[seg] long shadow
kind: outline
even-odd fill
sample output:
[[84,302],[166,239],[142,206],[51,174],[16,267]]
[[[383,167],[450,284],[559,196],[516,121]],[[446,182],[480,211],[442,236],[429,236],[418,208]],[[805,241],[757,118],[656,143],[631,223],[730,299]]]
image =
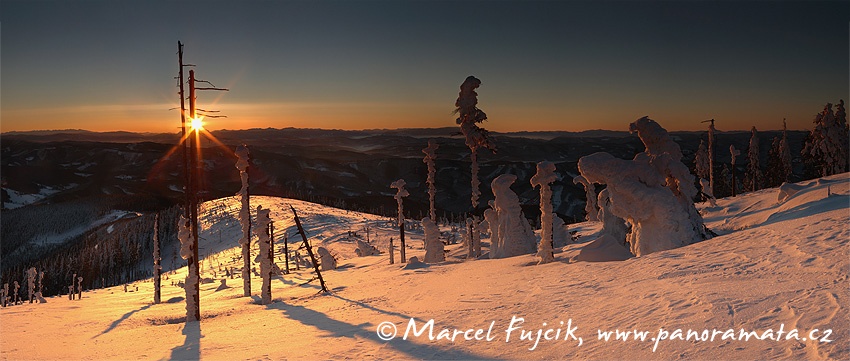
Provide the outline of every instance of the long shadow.
[[170,360],[200,360],[200,341],[201,335],[200,322],[196,321],[191,322],[186,322],[183,329],[182,334],[185,335],[185,339],[184,344],[173,348],[171,352]]
[[408,319],[412,318],[420,322],[425,322],[418,318],[413,317],[395,312],[393,312],[377,308],[359,301],[351,300],[333,293],[331,293],[330,296],[356,305],[373,311],[381,313],[386,315],[399,317],[404,319]]
[[92,337],[92,339],[96,338],[115,329],[118,325],[127,319],[132,315],[137,312],[145,310],[151,307],[151,305],[147,305],[135,310],[131,311],[125,314],[117,320],[113,321],[113,323],[103,331],[99,334]]
[[[485,358],[474,354],[459,350],[447,349],[432,345],[415,343],[409,340],[402,339],[403,332],[399,332],[399,336],[389,341],[383,340],[377,336],[377,325],[367,322],[356,325],[333,319],[322,313],[298,305],[287,305],[281,302],[266,306],[270,309],[279,309],[289,318],[330,333],[329,337],[338,337],[367,339],[379,344],[386,344],[396,350],[405,354],[409,357],[419,359],[457,359],[468,360]],[[422,342],[429,342],[426,335],[425,338]],[[388,312],[384,311],[385,314],[393,314]]]

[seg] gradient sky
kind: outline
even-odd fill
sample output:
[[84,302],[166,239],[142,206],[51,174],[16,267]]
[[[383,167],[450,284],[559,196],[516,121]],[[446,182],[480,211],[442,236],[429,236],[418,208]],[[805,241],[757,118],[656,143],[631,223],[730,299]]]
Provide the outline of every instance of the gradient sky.
[[850,2],[592,2],[558,1],[539,2],[481,1],[280,1],[3,1],[0,5],[1,131],[78,128],[99,131],[115,130],[173,132],[179,127],[179,112],[167,109],[176,106],[177,40],[185,44],[184,62],[196,64],[197,77],[231,89],[229,93],[199,92],[200,108],[221,110],[227,119],[209,119],[208,129],[228,129],[301,127],[351,129],[455,126],[452,110],[460,85],[469,74],[480,78],[479,105],[491,118],[482,125],[491,131],[612,129],[627,130],[629,122],[647,114],[670,130],[705,129],[699,121],[715,117],[718,129],[779,129],[785,117],[791,129],[806,129],[825,103],[848,98],[850,39]]

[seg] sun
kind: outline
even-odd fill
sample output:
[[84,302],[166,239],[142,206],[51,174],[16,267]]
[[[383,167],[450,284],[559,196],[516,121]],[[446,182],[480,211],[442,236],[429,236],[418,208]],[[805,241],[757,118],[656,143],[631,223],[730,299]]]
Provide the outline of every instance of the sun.
[[190,123],[192,130],[196,131],[204,129],[203,128],[204,123],[202,118],[192,118]]

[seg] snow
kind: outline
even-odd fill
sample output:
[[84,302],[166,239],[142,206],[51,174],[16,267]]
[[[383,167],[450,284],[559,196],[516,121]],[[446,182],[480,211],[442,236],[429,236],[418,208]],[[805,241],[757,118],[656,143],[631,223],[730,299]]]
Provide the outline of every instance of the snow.
[[[375,245],[386,251],[387,240],[398,229],[384,217],[340,210],[305,202],[271,197],[251,197],[251,202],[272,210],[278,237],[292,230],[292,218],[285,205],[297,207],[311,241],[340,255],[340,268],[322,273],[332,293],[321,295],[310,268],[273,278],[273,304],[259,305],[239,288],[219,288],[219,282],[200,284],[201,321],[185,323],[184,290],[163,280],[162,304],[152,305],[152,281],[138,282],[139,292],[123,292],[121,287],[83,291],[81,301],[56,296],[44,304],[27,304],[0,309],[2,359],[101,360],[154,359],[554,359],[623,360],[638,359],[763,360],[767,359],[850,360],[850,291],[847,274],[850,233],[850,175],[844,174],[798,183],[800,190],[779,205],[777,188],[717,200],[718,207],[700,206],[707,226],[721,235],[698,243],[622,261],[574,262],[581,252],[589,253],[601,227],[600,221],[569,225],[581,235],[577,242],[555,249],[555,262],[537,266],[533,254],[501,259],[463,262],[456,245],[450,246],[447,261],[421,268],[388,264],[385,256],[356,257],[346,231],[370,224]],[[202,204],[202,246],[224,262],[241,251],[235,241],[242,231],[237,221],[227,222],[210,212],[214,205],[225,204],[233,221],[240,204],[236,196]],[[799,329],[797,338],[747,341],[728,338],[702,341],[670,339],[675,330],[774,331]],[[458,338],[429,340],[427,335],[402,337],[411,319],[419,327],[434,319],[434,336],[444,329],[482,329],[483,336],[492,325],[492,341]],[[565,335],[569,323],[581,340],[541,340],[533,350],[538,328],[560,327]],[[599,340],[598,331],[648,331],[646,341]],[[515,317],[523,317],[522,331],[533,331],[532,339],[520,339],[518,329],[506,343],[506,331]],[[399,332],[390,342],[378,338],[380,323],[389,321]],[[409,244],[421,244],[422,234],[411,230]],[[423,248],[409,247],[409,254],[422,260]],[[168,276],[174,281],[186,276],[186,267]],[[259,295],[259,282],[255,282],[251,293]]]
[[3,187],[2,189],[7,192],[9,198],[9,202],[3,202],[3,207],[6,209],[14,209],[38,202],[52,195],[79,185],[75,183],[70,183],[55,190],[53,187],[39,185],[43,188],[40,188],[38,193],[24,193],[16,191],[12,189]]

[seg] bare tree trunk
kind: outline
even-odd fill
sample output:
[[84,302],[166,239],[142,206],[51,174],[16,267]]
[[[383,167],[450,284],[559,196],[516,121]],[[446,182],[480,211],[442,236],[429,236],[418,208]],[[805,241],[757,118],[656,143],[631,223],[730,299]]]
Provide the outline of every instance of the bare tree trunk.
[[310,243],[309,243],[296,211],[293,206],[290,206],[293,213],[297,228],[299,232],[302,237],[304,245],[307,251],[310,256],[313,266],[316,272],[321,285],[321,292],[329,292],[324,281],[320,271],[319,266],[311,247]]

